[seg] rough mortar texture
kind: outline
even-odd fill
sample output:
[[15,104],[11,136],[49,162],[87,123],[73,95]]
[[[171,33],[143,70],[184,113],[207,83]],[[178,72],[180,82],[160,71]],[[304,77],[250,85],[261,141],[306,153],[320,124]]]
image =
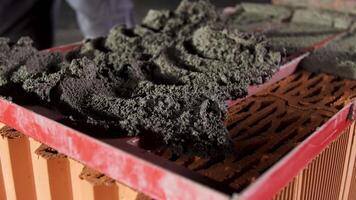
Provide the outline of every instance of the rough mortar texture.
[[246,32],[266,32],[267,38],[271,40],[271,44],[274,50],[282,51],[285,50],[287,54],[293,54],[298,53],[305,48],[310,47],[325,39],[348,29],[352,26],[355,16],[351,14],[334,11],[303,7],[296,7],[276,5],[252,3],[242,3],[237,5],[235,14],[230,14],[227,18],[227,22],[230,27]]
[[349,34],[330,44],[325,47],[314,52],[306,59],[302,62],[302,66],[309,71],[314,72],[323,72],[331,74],[338,76],[342,78],[351,79],[356,79],[356,36],[355,32],[350,32]]
[[[7,65],[3,65],[6,69],[2,78],[7,81],[20,85],[24,91],[42,101],[61,109],[73,123],[99,127],[126,136],[150,135],[151,140],[159,140],[163,144],[170,146],[177,153],[188,153],[206,156],[215,156],[231,150],[231,142],[223,122],[226,117],[227,107],[225,100],[246,96],[248,85],[264,83],[276,72],[281,61],[281,54],[268,48],[267,42],[264,37],[227,29],[215,8],[209,2],[201,0],[197,1],[184,0],[175,11],[150,11],[142,24],[130,29],[120,26],[114,27],[107,37],[87,41],[81,49],[66,56],[67,62],[57,62],[56,54],[43,54],[48,57],[39,59],[36,55],[32,63],[38,63],[38,68],[29,68],[25,65],[19,64],[8,69]],[[5,46],[6,52],[18,47]],[[35,55],[42,53],[31,53]]]
[[231,15],[227,18],[228,24],[236,27],[239,29],[246,29],[250,27],[247,25],[254,24],[254,23],[259,24],[269,22],[280,22],[284,21],[288,19],[292,16],[292,10],[289,8],[283,6],[279,6],[270,4],[254,3],[246,3],[237,4],[235,8],[237,13]]

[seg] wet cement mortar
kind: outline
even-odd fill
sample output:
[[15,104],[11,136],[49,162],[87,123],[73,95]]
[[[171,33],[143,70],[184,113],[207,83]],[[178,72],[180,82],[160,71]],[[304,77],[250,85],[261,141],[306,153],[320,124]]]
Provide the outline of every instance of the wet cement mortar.
[[235,6],[236,11],[235,14],[232,14],[226,18],[228,24],[242,31],[250,31],[255,28],[259,28],[266,24],[282,22],[288,20],[292,15],[292,10],[286,7],[269,4],[255,3],[242,3]]
[[319,50],[315,51],[307,58],[300,64],[309,71],[318,73],[321,72],[332,74],[339,77],[347,79],[356,79],[356,35],[355,31],[350,31],[350,32],[336,41]]
[[227,23],[231,26],[243,31],[249,32],[258,30],[266,33],[267,36],[272,42],[274,50],[282,51],[284,48],[288,54],[296,53],[302,49],[310,46],[326,38],[349,28],[352,24],[354,17],[347,13],[304,7],[291,7],[266,4],[251,3],[245,4],[244,3],[236,5],[237,11],[236,13],[227,18]]
[[[3,69],[1,75],[2,85],[18,85],[30,96],[34,96],[45,104],[55,106],[68,116],[70,122],[103,128],[109,131],[113,131],[120,136],[137,136],[144,133],[151,138],[171,147],[178,154],[185,153],[203,156],[215,156],[231,150],[231,144],[226,127],[222,124],[227,114],[226,100],[242,97],[247,94],[247,86],[251,84],[260,84],[266,81],[276,72],[281,61],[281,53],[269,49],[267,41],[263,37],[227,29],[220,19],[215,7],[205,0],[195,1],[184,0],[175,11],[161,10],[151,10],[141,24],[131,30],[119,25],[111,31],[107,37],[86,41],[81,49],[66,55],[67,62],[59,62],[57,54],[38,52],[32,48],[27,40],[9,46],[7,42],[2,41],[0,63]],[[19,59],[13,52],[21,51],[24,56]]]
[[[57,69],[62,61],[62,55],[55,53],[50,54],[46,52],[41,52],[36,49],[32,46],[32,40],[29,38],[22,38],[16,43],[11,43],[8,39],[4,38],[0,38],[0,95],[5,98],[11,99],[16,96],[17,97],[19,92],[22,90],[21,85],[27,78],[34,76],[43,72],[44,71],[52,71]],[[46,92],[49,94],[49,91]]]

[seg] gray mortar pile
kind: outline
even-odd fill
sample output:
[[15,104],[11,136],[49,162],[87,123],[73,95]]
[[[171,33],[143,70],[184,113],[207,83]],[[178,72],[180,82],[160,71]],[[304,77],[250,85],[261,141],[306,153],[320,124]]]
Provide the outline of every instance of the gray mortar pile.
[[[0,38],[0,94],[2,97],[12,99],[16,96],[16,97],[20,96],[22,84],[26,79],[42,73],[44,71],[54,71],[60,69],[60,64],[63,60],[61,55],[56,53],[50,54],[46,52],[40,52],[32,46],[32,40],[29,38],[22,38],[15,44],[11,43],[8,39],[4,38]],[[49,94],[49,91],[46,92]]]
[[354,18],[351,14],[305,7],[291,7],[267,4],[249,3],[241,3],[236,6],[236,13],[227,18],[227,22],[231,28],[233,27],[243,31],[254,31],[257,29],[262,29],[271,41],[273,48],[280,51],[286,49],[288,54],[296,53],[302,49],[310,46],[328,37],[336,34],[349,28],[352,23]]
[[[161,11],[151,10],[141,24],[132,29],[127,29],[122,26],[115,27],[106,38],[99,38],[86,42],[79,51],[66,55],[71,64],[56,61],[57,56],[51,54],[52,60],[32,69],[25,63],[17,64],[2,76],[4,81],[18,84],[28,93],[51,105],[55,105],[65,112],[73,122],[80,124],[84,123],[110,130],[123,130],[115,132],[121,136],[136,136],[142,133],[151,133],[152,138],[170,146],[177,153],[189,153],[206,156],[220,155],[230,149],[231,145],[227,130],[223,123],[227,112],[226,100],[245,96],[249,84],[260,84],[269,79],[278,69],[281,59],[281,54],[270,50],[264,38],[225,29],[214,6],[206,1],[184,0],[174,12],[166,10]],[[48,67],[49,63],[56,63],[56,66]]]

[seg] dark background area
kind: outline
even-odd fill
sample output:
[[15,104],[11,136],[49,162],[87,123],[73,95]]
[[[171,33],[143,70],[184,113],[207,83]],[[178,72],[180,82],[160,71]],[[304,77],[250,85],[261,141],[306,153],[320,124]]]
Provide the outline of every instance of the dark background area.
[[[65,1],[61,1],[60,9],[58,19],[56,31],[56,37],[55,44],[56,46],[76,42],[84,39],[79,30],[76,19],[75,14],[71,8],[67,5]],[[146,14],[149,9],[175,9],[181,0],[133,0],[135,5],[135,22],[139,23]],[[219,7],[233,6],[242,1],[238,0],[212,0],[210,1]],[[268,0],[256,0],[252,1],[250,0],[247,2],[268,2]]]

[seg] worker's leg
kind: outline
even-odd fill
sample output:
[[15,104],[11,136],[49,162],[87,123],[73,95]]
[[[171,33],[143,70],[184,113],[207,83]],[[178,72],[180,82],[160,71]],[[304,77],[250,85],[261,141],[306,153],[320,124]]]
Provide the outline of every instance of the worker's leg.
[[107,1],[99,0],[66,0],[69,4],[76,12],[80,28],[86,38],[92,38],[107,35],[110,29],[114,26],[120,24],[124,24],[128,27],[133,27],[133,18],[132,16],[133,4],[131,0],[105,0]]

